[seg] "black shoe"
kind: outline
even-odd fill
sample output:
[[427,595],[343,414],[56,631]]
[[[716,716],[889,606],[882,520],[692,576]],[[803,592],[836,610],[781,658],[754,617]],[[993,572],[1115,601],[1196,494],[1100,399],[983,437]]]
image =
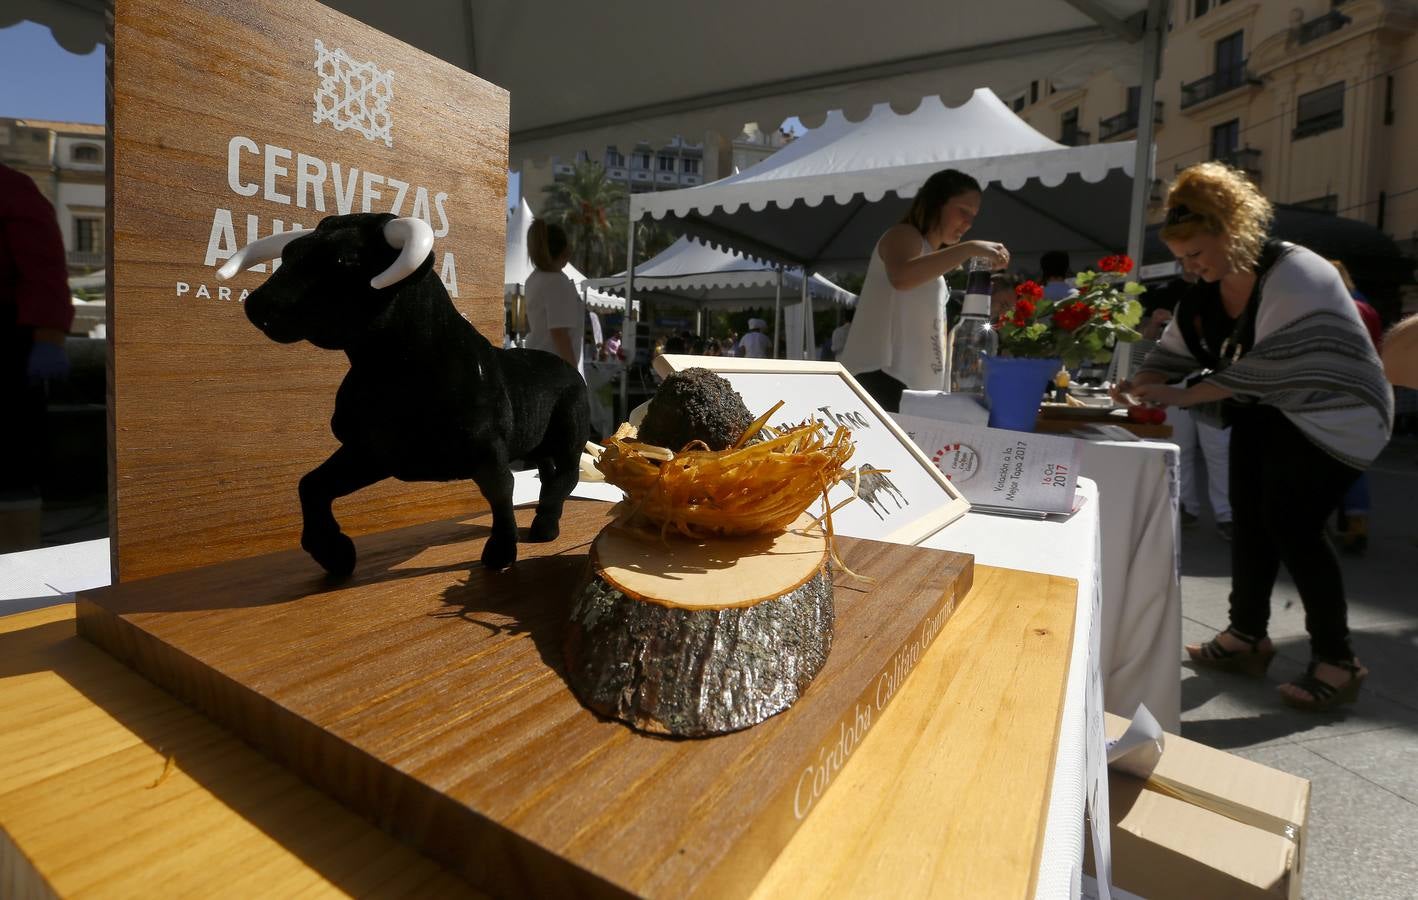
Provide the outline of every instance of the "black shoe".
[[1234,527],[1233,522],[1229,521],[1217,522],[1217,531],[1222,540],[1226,542],[1232,542],[1234,535]]
[[1180,512],[1180,522],[1182,527],[1187,528],[1194,526],[1199,520],[1198,516],[1183,509]]

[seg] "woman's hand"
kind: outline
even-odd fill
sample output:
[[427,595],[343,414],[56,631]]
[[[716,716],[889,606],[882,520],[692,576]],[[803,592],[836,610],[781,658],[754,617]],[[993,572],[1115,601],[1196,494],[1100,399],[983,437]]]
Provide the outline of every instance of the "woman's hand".
[[976,240],[968,242],[973,247],[971,255],[983,257],[991,261],[993,269],[1002,270],[1008,266],[1010,258],[1009,251],[1003,243]]
[[1109,394],[1114,403],[1130,407],[1139,405],[1139,398],[1137,392],[1140,387],[1164,383],[1161,375],[1155,372],[1140,372],[1134,380],[1123,380],[1110,388]]
[[1133,386],[1132,395],[1143,403],[1155,406],[1175,406],[1180,407],[1189,405],[1188,389],[1182,387],[1160,383]]

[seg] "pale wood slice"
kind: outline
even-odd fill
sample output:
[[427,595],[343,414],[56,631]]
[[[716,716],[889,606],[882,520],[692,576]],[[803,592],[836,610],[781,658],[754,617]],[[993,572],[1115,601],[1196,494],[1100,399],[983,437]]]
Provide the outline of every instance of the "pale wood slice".
[[594,573],[608,585],[626,596],[666,606],[693,610],[741,608],[791,593],[823,570],[827,550],[825,536],[808,515],[803,515],[785,533],[697,542],[669,532],[662,538],[653,533],[617,524],[606,527],[594,541],[591,557]]

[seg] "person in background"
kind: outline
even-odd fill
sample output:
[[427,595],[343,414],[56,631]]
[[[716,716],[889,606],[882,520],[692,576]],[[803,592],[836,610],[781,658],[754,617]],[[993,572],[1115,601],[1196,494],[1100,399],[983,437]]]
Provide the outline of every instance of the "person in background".
[[[1364,472],[1355,480],[1345,495],[1338,514],[1339,547],[1343,552],[1361,555],[1367,550],[1369,513],[1371,506],[1368,473]],[[1360,317],[1377,352],[1382,352],[1382,323],[1377,311],[1367,302],[1357,288],[1345,264],[1337,259],[1330,259],[1330,263],[1335,267],[1355,304]]]
[[528,252],[534,267],[525,283],[528,330],[525,347],[554,353],[578,369],[585,376],[582,357],[585,327],[585,305],[572,282],[562,271],[571,258],[571,247],[565,231],[561,226],[537,218],[529,228],[527,238]]
[[70,365],[63,345],[74,315],[63,242],[54,209],[29,176],[0,164],[0,435],[0,521],[0,554],[40,546],[42,506],[40,480],[44,456],[47,382],[65,379]]
[[603,344],[603,351],[607,359],[618,360],[623,361],[625,357],[622,348],[622,333],[618,330],[611,334]]
[[758,318],[753,318],[748,321],[749,331],[739,340],[735,356],[746,358],[769,358],[773,356],[771,339],[764,333],[767,326],[766,320]]
[[711,338],[705,342],[704,355],[712,357],[723,357],[723,347],[720,340]]
[[[1197,480],[1198,463],[1204,465],[1208,484],[1208,497],[1218,534],[1224,541],[1231,542],[1234,532],[1229,495],[1229,429],[1196,417],[1186,408],[1173,406],[1167,409],[1167,421],[1173,428],[1172,441],[1179,446],[1180,520],[1182,527],[1189,528],[1197,525],[1201,503]],[[1170,309],[1158,306],[1144,321],[1140,329],[1142,339],[1134,344],[1134,358],[1142,359],[1154,348],[1173,315]]]
[[963,239],[981,209],[982,195],[979,183],[971,176],[949,168],[931,175],[918,191],[903,220],[886,231],[875,245],[857,304],[855,320],[838,359],[885,411],[897,413],[904,390],[946,390],[946,338],[948,290],[944,275],[977,256],[987,258],[995,269],[1007,266],[1010,254],[1002,243]]
[[1015,291],[1017,287],[1021,282],[1018,276],[1006,273],[995,273],[991,279],[991,302],[989,318],[992,323],[997,322],[1001,317],[1014,308],[1017,298]]
[[1068,254],[1064,251],[1055,250],[1044,253],[1040,260],[1041,274],[1044,290],[1044,299],[1059,300],[1073,293],[1076,288],[1067,280],[1073,275]]
[[[1266,239],[1273,207],[1244,173],[1213,161],[1183,169],[1167,194],[1161,237],[1175,257],[1201,280],[1180,301],[1173,321],[1132,380],[1115,387],[1114,399],[1196,408],[1203,403],[1219,404],[1232,429],[1229,466],[1234,525],[1229,626],[1211,640],[1185,648],[1195,664],[1255,675],[1263,674],[1277,651],[1267,635],[1271,594],[1281,563],[1288,568],[1303,603],[1312,657],[1305,672],[1279,688],[1286,704],[1318,711],[1355,700],[1368,672],[1354,656],[1340,567],[1323,528],[1346,490],[1386,445],[1392,427],[1393,395],[1378,358],[1335,268],[1306,248]],[[1204,373],[1184,386],[1165,382],[1200,370]]]
[[831,334],[828,360],[835,360],[845,348],[855,314],[855,309],[847,309],[843,321]]

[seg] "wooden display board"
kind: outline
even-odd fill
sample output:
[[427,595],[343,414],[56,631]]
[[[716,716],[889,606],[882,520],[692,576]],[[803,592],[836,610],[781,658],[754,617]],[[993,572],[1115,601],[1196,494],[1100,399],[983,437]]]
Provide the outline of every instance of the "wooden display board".
[[[345,356],[303,343],[281,347],[245,320],[240,299],[266,277],[265,266],[218,284],[214,270],[240,246],[273,232],[313,226],[327,214],[373,211],[425,218],[436,231],[435,266],[463,313],[494,343],[500,341],[509,98],[505,91],[311,0],[115,0],[110,74],[111,222],[110,530],[117,579],[127,580],[295,546],[301,526],[295,484],[337,447],[328,427],[336,389],[349,365]],[[471,482],[440,485],[386,482],[337,503],[335,512],[352,535],[434,520],[482,508]]]
[[[861,473],[855,485],[860,502],[851,502],[832,515],[834,532],[846,536],[916,544],[965,514],[971,506],[961,493],[840,363],[666,354],[655,359],[654,366],[661,376],[693,367],[707,368],[726,378],[739,393],[753,416],[758,417],[781,400],[783,404],[769,425],[789,426],[812,420],[822,422],[830,432],[842,426],[848,429],[856,446],[850,465]],[[828,496],[834,506],[852,496],[854,481],[850,478],[832,487]]]
[[[794,707],[746,730],[708,739],[675,740],[641,734],[582,708],[564,679],[563,644],[571,603],[588,570],[589,541],[608,521],[608,504],[573,501],[567,507],[558,541],[525,545],[517,565],[501,574],[476,565],[489,518],[428,524],[359,539],[360,563],[350,581],[333,588],[300,550],[229,562],[81,594],[78,603],[80,633],[355,809],[499,896],[733,896],[749,892],[834,781],[942,631],[973,583],[973,558],[965,554],[850,539],[838,541],[843,561],[871,583],[838,575],[833,647],[825,665]],[[1047,711],[1056,724],[1058,681]],[[1039,732],[1052,748],[1057,724]]]

